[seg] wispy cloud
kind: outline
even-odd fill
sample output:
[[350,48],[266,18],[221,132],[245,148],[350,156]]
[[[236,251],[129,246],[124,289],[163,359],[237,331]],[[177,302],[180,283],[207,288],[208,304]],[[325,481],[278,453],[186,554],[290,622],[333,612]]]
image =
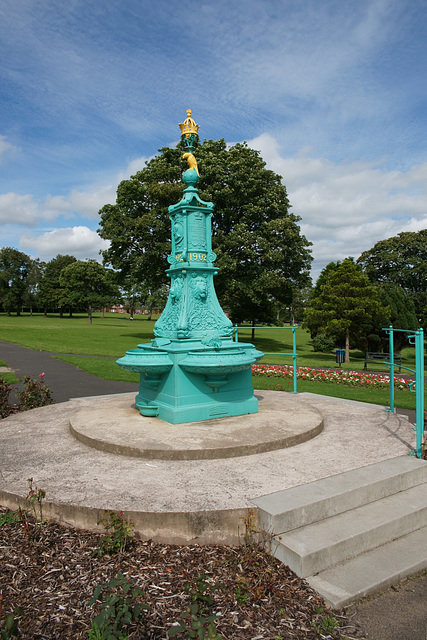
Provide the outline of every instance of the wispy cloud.
[[1,157],[8,153],[16,152],[18,151],[17,147],[16,147],[9,142],[5,136],[0,135],[0,162],[2,162],[3,158]]

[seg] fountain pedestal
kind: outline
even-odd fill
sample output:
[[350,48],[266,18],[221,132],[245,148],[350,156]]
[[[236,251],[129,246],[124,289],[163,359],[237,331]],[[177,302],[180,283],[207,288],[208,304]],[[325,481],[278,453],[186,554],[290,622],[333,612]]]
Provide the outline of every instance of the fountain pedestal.
[[186,150],[183,156],[188,161],[189,169],[183,173],[183,181],[187,187],[180,202],[169,207],[172,229],[172,250],[167,260],[171,266],[166,273],[172,279],[167,305],[154,327],[155,339],[128,352],[117,362],[122,368],[140,373],[139,393],[136,398],[136,406],[143,416],[156,416],[173,424],[253,413],[258,412],[258,402],[253,393],[251,366],[264,355],[251,344],[232,342],[233,326],[219,305],[214,286],[213,279],[218,270],[213,264],[216,258],[211,242],[211,221],[214,205],[200,199],[196,185],[199,179],[197,163],[193,154],[198,128],[188,111],[186,120],[180,125]]

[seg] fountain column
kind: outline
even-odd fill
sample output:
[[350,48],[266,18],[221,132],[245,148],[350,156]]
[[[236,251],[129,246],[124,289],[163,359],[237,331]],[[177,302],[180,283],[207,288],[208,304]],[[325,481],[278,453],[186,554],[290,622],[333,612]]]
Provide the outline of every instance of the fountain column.
[[214,203],[201,201],[196,186],[199,180],[199,171],[194,152],[199,130],[188,109],[187,117],[180,126],[185,150],[183,156],[189,167],[181,176],[186,187],[180,202],[169,207],[171,223],[172,249],[167,261],[171,266],[166,272],[171,281],[169,296],[166,306],[154,329],[155,339],[128,352],[116,362],[124,369],[138,372],[140,376],[139,392],[136,398],[136,407],[143,416],[158,416],[161,420],[175,424],[258,412],[258,402],[253,393],[251,367],[264,355],[251,344],[233,342],[233,325],[221,308],[216,295],[213,278],[219,270],[214,266],[216,255],[212,250],[211,233],[211,220],[214,213]]

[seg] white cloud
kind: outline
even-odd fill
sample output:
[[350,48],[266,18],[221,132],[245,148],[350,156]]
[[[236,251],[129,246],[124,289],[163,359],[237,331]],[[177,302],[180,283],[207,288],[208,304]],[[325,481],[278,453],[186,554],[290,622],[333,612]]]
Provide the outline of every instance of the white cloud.
[[344,164],[336,164],[327,159],[313,157],[311,149],[303,149],[294,157],[283,157],[276,140],[266,133],[248,143],[254,148],[259,149],[269,168],[282,175],[294,212],[301,217],[301,231],[313,244],[314,278],[328,262],[351,256],[358,257],[362,251],[369,249],[378,241],[405,231],[417,231],[427,228],[427,163],[412,166],[407,171],[385,170],[380,164],[356,162]]
[[127,179],[145,166],[146,157],[139,157],[129,162],[125,170],[116,173],[113,178],[103,184],[99,183],[84,191],[76,189],[64,196],[60,195],[49,195],[42,201],[37,201],[32,194],[21,195],[11,192],[0,195],[0,224],[8,224],[34,227],[38,225],[40,221],[47,221],[52,222],[60,216],[67,218],[74,218],[78,216],[88,219],[97,219],[99,211],[105,204],[114,204],[116,200],[116,192],[118,184],[123,180]]
[[22,235],[20,241],[20,248],[24,251],[28,251],[43,260],[49,260],[59,254],[69,254],[74,256],[78,259],[94,258],[101,262],[99,251],[108,248],[109,242],[102,239],[96,233],[85,226],[76,226],[74,227],[57,229],[46,232],[38,236],[33,235],[28,232]]
[[11,192],[3,194],[0,194],[0,224],[15,224],[29,226],[37,226],[40,215],[39,208],[32,195],[21,195]]
[[2,156],[7,152],[17,151],[18,149],[10,143],[7,141],[6,137],[0,134],[0,161],[2,160]]

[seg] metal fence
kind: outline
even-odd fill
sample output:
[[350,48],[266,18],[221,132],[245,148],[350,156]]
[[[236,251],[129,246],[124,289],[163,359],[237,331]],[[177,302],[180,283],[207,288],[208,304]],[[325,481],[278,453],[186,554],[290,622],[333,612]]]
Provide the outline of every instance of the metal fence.
[[238,330],[241,329],[249,330],[256,329],[268,330],[272,329],[279,330],[292,330],[293,349],[292,353],[278,352],[265,352],[265,355],[275,355],[292,356],[293,362],[293,393],[297,393],[297,362],[296,339],[296,326],[284,327],[272,326],[274,327],[258,326],[242,326],[234,325],[234,338],[235,342],[238,342]]

